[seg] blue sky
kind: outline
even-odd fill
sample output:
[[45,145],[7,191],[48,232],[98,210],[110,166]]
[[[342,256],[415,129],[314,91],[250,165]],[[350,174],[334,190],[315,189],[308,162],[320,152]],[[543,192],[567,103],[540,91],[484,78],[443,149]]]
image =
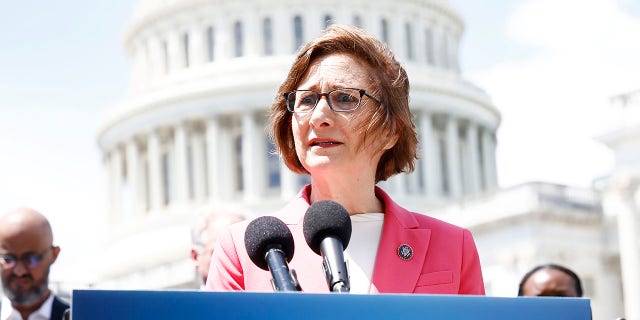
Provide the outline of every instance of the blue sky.
[[95,250],[96,230],[104,229],[100,226],[106,203],[106,184],[95,136],[101,121],[101,113],[126,94],[128,66],[121,40],[134,6],[133,2],[128,0],[92,1],[64,0],[52,2],[29,0],[19,2],[0,0],[3,9],[0,13],[0,41],[3,45],[0,51],[0,155],[0,211],[4,212],[19,206],[31,206],[41,211],[50,218],[54,229],[55,241],[62,245],[63,253],[60,257],[59,264],[71,263],[74,257],[87,250]]
[[[587,187],[593,179],[606,175],[611,169],[613,159],[608,149],[593,139],[612,125],[615,112],[609,105],[609,96],[640,88],[640,41],[640,6],[636,1],[596,0],[512,0],[506,1],[450,0],[465,21],[466,30],[460,48],[461,65],[464,77],[487,91],[502,114],[503,120],[498,136],[498,167],[500,184],[506,187],[528,181],[547,181]],[[22,205],[32,206],[51,217],[57,241],[63,248],[60,264],[70,263],[84,251],[95,250],[95,244],[87,239],[95,239],[106,205],[106,182],[95,137],[100,125],[102,113],[127,93],[128,65],[122,45],[122,37],[133,11],[134,2],[129,0],[94,1],[62,0],[53,2],[0,0],[3,9],[0,13],[0,141],[0,212]]]

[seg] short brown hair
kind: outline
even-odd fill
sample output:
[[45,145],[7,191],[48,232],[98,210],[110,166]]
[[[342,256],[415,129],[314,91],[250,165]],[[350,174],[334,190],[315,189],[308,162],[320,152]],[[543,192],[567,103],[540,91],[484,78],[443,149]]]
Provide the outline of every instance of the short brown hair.
[[286,79],[281,85],[271,109],[270,120],[270,134],[287,167],[297,173],[308,173],[301,163],[296,153],[291,123],[292,115],[287,109],[283,94],[296,89],[312,62],[321,57],[339,53],[348,54],[365,63],[371,70],[371,78],[377,88],[370,93],[382,102],[372,111],[370,119],[359,128],[364,134],[365,142],[385,141],[397,135],[398,139],[394,146],[382,154],[376,170],[376,182],[382,181],[397,173],[414,171],[414,162],[417,157],[417,137],[409,105],[409,81],[405,70],[395,58],[387,46],[371,35],[357,28],[343,25],[331,25],[322,35],[301,48],[292,66]]

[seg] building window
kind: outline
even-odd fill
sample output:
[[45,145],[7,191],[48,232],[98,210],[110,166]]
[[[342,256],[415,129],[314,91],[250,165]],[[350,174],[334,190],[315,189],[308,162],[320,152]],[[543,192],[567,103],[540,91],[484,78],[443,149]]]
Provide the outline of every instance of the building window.
[[188,33],[184,33],[182,39],[183,46],[184,62],[184,66],[185,68],[189,67],[190,62],[189,59],[189,35]]
[[388,24],[387,20],[383,18],[381,21],[381,33],[382,41],[386,44],[388,45],[389,43],[389,35]]
[[324,16],[323,23],[325,29],[334,23],[334,21],[331,15],[327,14]]
[[303,42],[303,31],[302,18],[299,16],[295,16],[294,19],[294,52],[296,51],[302,46]]
[[270,138],[267,138],[266,145],[267,143],[268,156],[267,160],[268,180],[268,188],[276,188],[280,187],[281,183],[280,171],[281,163],[279,156],[275,153],[276,147]]
[[362,20],[360,16],[359,15],[355,15],[353,18],[353,24],[355,27],[362,28]]
[[273,53],[273,40],[272,23],[271,19],[267,17],[268,18],[264,18],[263,23],[263,40],[264,48],[263,46],[264,55],[272,55]]
[[208,27],[206,32],[207,50],[207,57],[210,62],[214,60],[215,39],[214,38],[214,28],[210,26],[211,27]]
[[431,65],[434,65],[435,61],[434,61],[433,40],[433,35],[431,30],[426,28],[425,33],[425,48],[427,63]]
[[235,43],[234,50],[234,55],[235,57],[239,57],[243,56],[243,27],[241,22],[239,21],[238,21],[234,23],[234,39]]
[[169,72],[169,57],[168,46],[167,41],[163,41],[162,44],[162,50],[163,70],[165,74]]
[[410,23],[406,23],[405,26],[405,34],[406,40],[405,38],[406,50],[406,55],[408,60],[413,60],[414,55],[413,54],[413,34],[412,27]]

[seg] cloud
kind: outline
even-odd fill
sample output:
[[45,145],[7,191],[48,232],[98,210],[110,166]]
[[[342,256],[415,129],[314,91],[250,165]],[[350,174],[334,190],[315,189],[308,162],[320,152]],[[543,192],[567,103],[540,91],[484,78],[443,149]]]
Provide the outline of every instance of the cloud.
[[635,40],[640,32],[640,19],[627,14],[615,1],[537,0],[523,2],[506,20],[508,40],[531,49],[533,53],[524,58],[502,62],[471,76],[474,81],[487,90],[502,113],[503,123],[498,134],[498,163],[500,183],[504,186],[535,180],[540,180],[587,187],[594,178],[607,174],[612,168],[613,160],[610,152],[593,138],[612,128],[615,111],[609,104],[610,96],[640,88],[640,61],[636,58],[640,50],[640,44]]

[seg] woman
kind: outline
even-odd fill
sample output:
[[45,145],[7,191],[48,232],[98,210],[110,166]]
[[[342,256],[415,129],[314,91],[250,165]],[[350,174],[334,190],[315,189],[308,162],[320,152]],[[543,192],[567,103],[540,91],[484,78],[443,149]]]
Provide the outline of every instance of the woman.
[[[406,73],[387,48],[375,38],[353,27],[332,25],[324,34],[301,49],[272,107],[270,130],[279,151],[288,167],[296,173],[311,175],[311,182],[276,216],[287,224],[294,236],[295,254],[288,266],[295,271],[304,292],[329,292],[320,257],[307,246],[302,231],[303,216],[312,203],[322,200],[333,200],[345,207],[352,219],[353,231],[345,256],[348,264],[352,293],[402,293],[485,294],[477,250],[469,231],[423,215],[410,212],[397,204],[375,184],[403,171],[413,171],[416,157],[417,138],[408,104],[409,84]],[[244,232],[247,222],[233,226],[221,237],[213,255],[207,290],[222,290],[272,291],[270,273],[253,265],[244,248]]]

